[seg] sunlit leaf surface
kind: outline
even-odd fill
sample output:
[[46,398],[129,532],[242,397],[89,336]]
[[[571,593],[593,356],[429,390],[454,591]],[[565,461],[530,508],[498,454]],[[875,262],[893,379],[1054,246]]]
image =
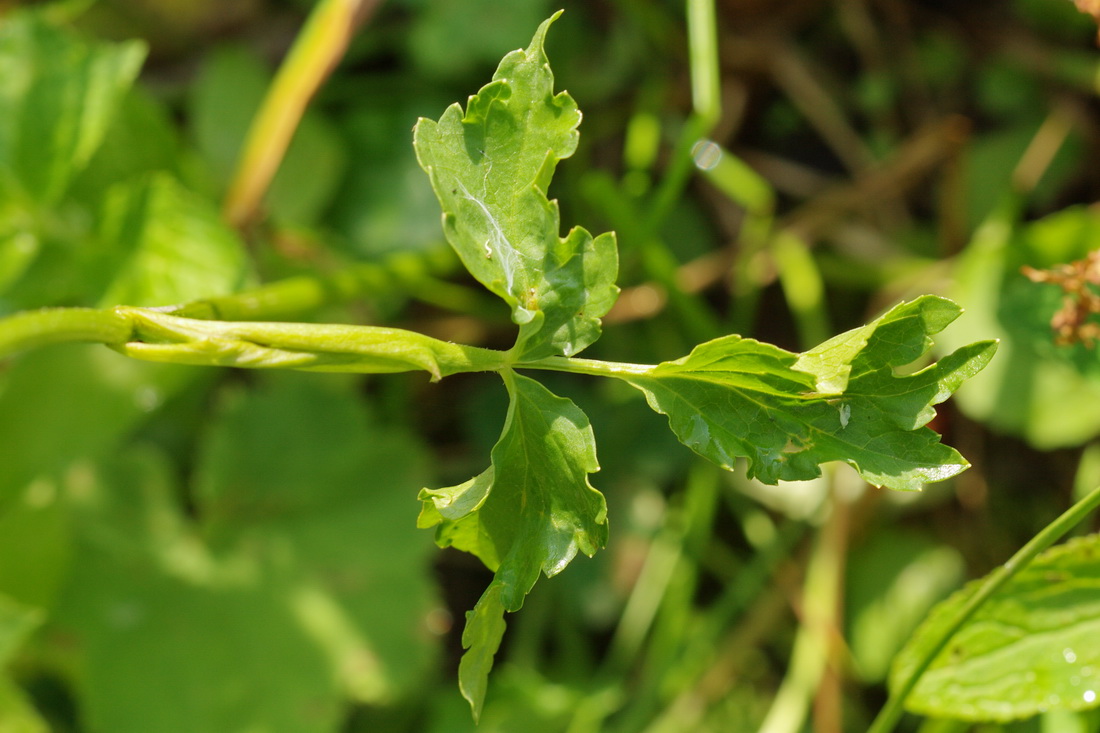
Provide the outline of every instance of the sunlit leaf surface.
[[927,482],[949,478],[969,466],[955,450],[940,443],[938,434],[924,426],[935,414],[931,406],[942,402],[967,379],[982,369],[996,350],[995,342],[974,343],[913,374],[898,376],[895,371],[923,355],[932,343],[929,336],[945,327],[961,310],[945,299],[928,296],[898,306],[870,324],[839,336],[799,356],[770,345],[732,335],[697,346],[687,357],[659,365],[647,375],[625,377],[626,381],[643,391],[652,408],[669,416],[670,426],[684,444],[727,469],[740,457],[748,458],[749,474],[765,482],[812,479],[820,474],[820,463],[842,460],[854,466],[870,484],[914,491]]
[[[1100,705],[1100,535],[1080,538],[1046,551],[990,598],[956,634],[923,675],[905,705],[909,710],[922,714],[970,720],[1007,720],[1028,717],[1050,709],[1083,710]],[[895,660],[890,679],[891,687],[900,686],[983,582],[975,581],[936,608]]]
[[492,465],[484,473],[459,486],[421,492],[424,505],[419,522],[420,527],[438,526],[437,543],[474,553],[496,572],[493,582],[468,618],[462,644],[468,649],[462,664],[460,685],[477,713],[481,705],[487,676],[503,630],[502,611],[517,611],[541,572],[551,577],[565,568],[578,551],[590,556],[606,543],[607,533],[605,498],[588,483],[588,474],[598,470],[593,434],[586,415],[571,401],[554,395],[538,382],[509,372],[505,377],[511,400],[504,430],[492,453]]
[[557,162],[575,152],[581,115],[573,99],[565,92],[554,94],[553,77],[542,44],[553,17],[542,24],[528,48],[510,53],[503,59],[491,83],[469,99],[465,112],[458,104],[450,106],[438,122],[421,118],[416,127],[414,143],[421,166],[427,171],[442,208],[446,236],[472,275],[511,306],[513,321],[521,327],[517,346],[519,355],[531,359],[555,354],[574,355],[599,338],[600,320],[616,299],[617,251],[613,233],[594,237],[578,226],[561,239],[558,205],[547,198],[547,190]]

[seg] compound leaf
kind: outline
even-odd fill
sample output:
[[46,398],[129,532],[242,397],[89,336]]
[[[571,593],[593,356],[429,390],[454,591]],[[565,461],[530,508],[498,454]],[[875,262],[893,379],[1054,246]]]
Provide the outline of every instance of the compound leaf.
[[[1007,720],[1028,717],[1050,709],[1081,710],[1096,707],[1100,699],[1100,536],[1091,534],[1046,551],[992,595],[954,636],[946,648],[935,658],[907,699],[906,708],[916,713],[970,720]],[[890,678],[892,689],[903,684],[984,581],[978,580],[967,586],[937,607],[895,659]]]
[[725,468],[732,468],[736,457],[749,458],[749,475],[771,484],[781,480],[806,480],[820,475],[820,463],[837,460],[848,462],[871,484],[904,490],[918,490],[924,483],[946,479],[969,466],[955,450],[940,443],[938,434],[924,426],[935,414],[932,406],[945,400],[961,383],[982,369],[996,350],[996,342],[979,342],[965,347],[912,375],[896,376],[894,371],[926,353],[931,344],[930,335],[941,330],[962,311],[941,297],[927,296],[899,305],[870,324],[841,335],[800,356],[751,339],[731,335],[699,345],[688,356],[653,368],[648,374],[623,377],[645,394],[651,408],[668,416],[672,428],[682,443]]
[[422,527],[438,526],[436,540],[441,547],[451,546],[477,555],[496,575],[469,618],[462,642],[467,649],[460,670],[460,686],[477,716],[483,700],[486,680],[504,628],[503,611],[517,611],[541,572],[551,577],[565,568],[579,550],[591,557],[607,540],[606,501],[588,482],[588,475],[598,470],[593,432],[586,416],[572,401],[556,396],[539,383],[506,370],[503,374],[511,400],[503,432],[492,452],[492,466],[477,477],[457,486],[420,492],[423,508],[417,524]]
[[573,356],[600,337],[600,320],[616,299],[617,251],[613,233],[594,237],[578,226],[561,239],[558,205],[547,198],[547,188],[558,161],[575,152],[581,115],[568,93],[553,93],[554,79],[543,49],[544,36],[557,14],[541,24],[528,49],[513,51],[503,59],[491,83],[469,99],[465,113],[457,103],[448,108],[438,122],[422,118],[415,127],[414,144],[420,164],[428,174],[443,210],[443,225],[447,238],[467,268],[483,285],[506,301],[520,330],[515,352],[522,358],[533,359],[553,355]]

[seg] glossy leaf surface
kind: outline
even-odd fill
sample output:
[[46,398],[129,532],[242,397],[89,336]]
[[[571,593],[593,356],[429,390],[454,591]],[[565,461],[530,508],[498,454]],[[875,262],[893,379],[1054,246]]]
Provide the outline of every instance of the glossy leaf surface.
[[[1100,535],[1080,538],[1046,551],[993,595],[957,633],[922,676],[905,707],[916,713],[970,720],[1006,720],[1024,718],[1051,709],[1079,710],[1096,707],[1100,701]],[[891,687],[898,687],[957,616],[962,607],[983,583],[975,581],[936,608],[895,660],[890,679]]]
[[936,414],[932,408],[985,366],[997,347],[993,341],[972,344],[915,373],[900,377],[893,372],[925,354],[931,344],[930,335],[940,331],[962,311],[942,298],[927,296],[898,306],[870,324],[841,335],[800,356],[751,339],[731,335],[699,345],[685,358],[660,364],[648,374],[624,378],[643,392],[652,408],[669,416],[670,425],[682,443],[729,470],[739,456],[749,459],[749,475],[771,484],[781,480],[805,480],[820,476],[820,463],[839,460],[853,465],[872,485],[917,491],[924,483],[946,479],[969,466],[955,450],[940,443],[938,435],[924,425]]

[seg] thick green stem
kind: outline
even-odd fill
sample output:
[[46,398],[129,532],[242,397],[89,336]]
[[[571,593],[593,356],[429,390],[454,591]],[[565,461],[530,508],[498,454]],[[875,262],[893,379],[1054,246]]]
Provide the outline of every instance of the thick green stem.
[[410,331],[383,327],[325,324],[215,321],[181,317],[157,310],[122,306],[109,310],[80,309],[52,309],[22,313],[0,321],[0,356],[48,344],[79,341],[102,343],[126,355],[147,360],[198,365],[377,373],[425,370],[435,379],[459,372],[499,371],[511,365],[508,353],[446,342]]
[[16,352],[56,343],[75,342],[115,343],[125,341],[131,333],[131,324],[128,318],[113,311],[84,308],[51,308],[15,314],[0,321],[0,358]]
[[[0,321],[0,357],[47,344],[80,341],[102,343],[126,355],[145,360],[196,365],[374,373],[388,373],[415,370],[427,370],[435,379],[461,372],[500,371],[509,367],[558,371],[609,377],[647,376],[655,366],[562,357],[516,362],[510,353],[442,341],[411,331],[375,326],[207,320],[224,314],[218,303],[203,301],[168,310],[121,306],[111,309],[58,308],[22,313]],[[263,312],[268,299],[260,297],[253,306],[238,299],[230,301],[231,312]],[[286,305],[286,301],[273,291],[274,301]]]
[[901,685],[892,691],[886,703],[868,729],[868,733],[887,733],[893,730],[903,712],[904,703],[924,673],[953,637],[984,603],[1041,553],[1060,539],[1083,520],[1100,505],[1100,487],[1097,487],[1037,534],[1002,566],[987,576],[984,583],[962,608],[954,621],[944,632],[941,639],[929,649],[925,656]]
[[357,325],[202,321],[179,317],[147,309],[119,307],[115,310],[129,316],[135,325],[135,337],[125,343],[111,345],[125,355],[149,360],[200,365],[254,368],[288,368],[301,370],[367,373],[390,373],[422,369],[429,372],[434,380],[455,373],[477,371],[498,371],[508,366],[508,355],[504,352],[451,343],[401,329]]
[[[16,352],[54,343],[81,341],[105,344],[124,354],[138,359],[196,365],[376,373],[426,370],[436,379],[460,372],[499,371],[510,367],[560,371],[609,377],[648,375],[654,366],[561,357],[551,357],[528,362],[515,362],[510,353],[442,341],[412,331],[374,326],[205,320],[223,314],[217,304],[204,301],[169,310],[121,306],[111,309],[60,308],[21,313],[0,321],[0,358]],[[258,299],[254,309],[237,300],[232,301],[233,312],[264,312],[264,298]],[[275,301],[286,304],[275,292]],[[181,317],[180,312],[200,317]]]

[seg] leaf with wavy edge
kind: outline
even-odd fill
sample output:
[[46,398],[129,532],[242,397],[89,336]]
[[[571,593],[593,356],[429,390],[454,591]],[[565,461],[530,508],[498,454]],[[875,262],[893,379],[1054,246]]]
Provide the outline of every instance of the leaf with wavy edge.
[[588,483],[588,474],[599,470],[591,427],[586,416],[572,401],[554,395],[536,381],[507,371],[503,373],[511,400],[503,432],[492,452],[492,465],[484,473],[458,486],[420,492],[423,505],[418,527],[437,527],[436,543],[476,554],[496,575],[468,619],[462,642],[467,649],[460,668],[460,687],[477,716],[480,712],[488,674],[504,628],[503,611],[517,611],[541,572],[550,577],[563,570],[579,551],[591,557],[607,540],[606,504],[603,496]]
[[547,30],[560,12],[541,24],[528,49],[515,51],[505,56],[491,82],[469,99],[465,112],[458,103],[448,108],[438,122],[420,118],[414,132],[414,145],[420,165],[428,173],[443,210],[443,225],[448,240],[472,275],[511,306],[513,321],[521,327],[515,350],[519,358],[534,359],[552,355],[573,356],[600,336],[600,320],[616,299],[617,251],[613,232],[593,237],[582,228],[573,228],[564,239],[559,237],[560,219],[557,204],[547,198],[547,189],[558,161],[574,154],[581,115],[573,99],[565,92],[554,94],[554,79],[542,46]]
[[738,457],[748,458],[749,475],[771,484],[781,480],[805,480],[820,476],[820,463],[842,460],[854,466],[870,484],[904,490],[918,490],[926,482],[943,480],[964,470],[969,465],[955,450],[940,443],[938,434],[923,426],[936,414],[932,408],[985,366],[996,350],[996,342],[974,343],[913,374],[898,377],[893,371],[924,355],[931,345],[930,335],[941,330],[962,312],[954,303],[938,297],[927,296],[899,305],[872,323],[841,335],[801,355],[739,336],[728,336],[700,345],[686,357],[659,365],[645,375],[630,375],[623,378],[644,393],[651,408],[668,416],[671,427],[682,443],[728,470]]

